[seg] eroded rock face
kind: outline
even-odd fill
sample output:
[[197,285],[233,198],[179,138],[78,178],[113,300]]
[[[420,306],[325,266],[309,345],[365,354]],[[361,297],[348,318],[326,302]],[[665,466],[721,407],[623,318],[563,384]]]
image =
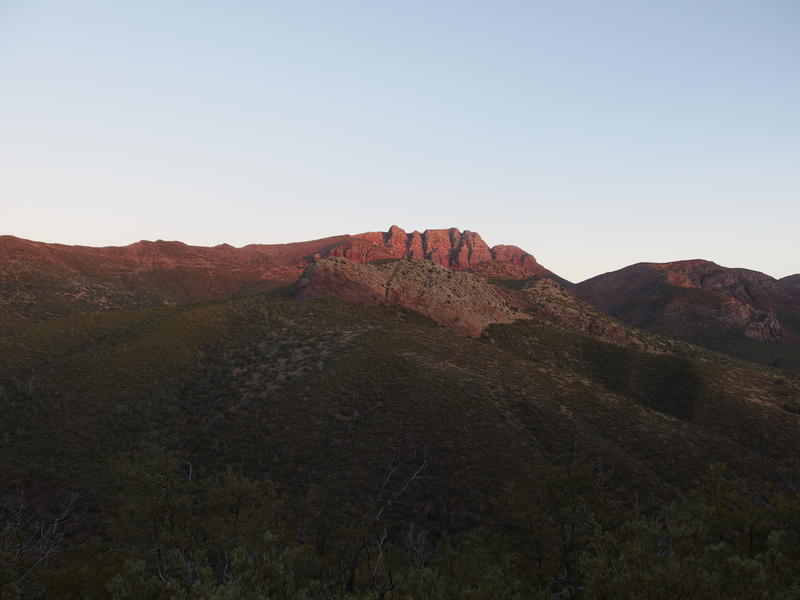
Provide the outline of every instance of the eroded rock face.
[[394,225],[388,231],[346,235],[296,243],[235,247],[225,244],[213,247],[192,246],[176,241],[142,241],[128,246],[99,248],[42,243],[0,235],[0,314],[37,321],[80,312],[142,308],[260,293],[275,286],[293,282],[309,264],[323,257],[342,256],[361,263],[382,259],[427,259],[447,267],[511,279],[524,279],[532,274],[549,273],[530,255],[517,248],[501,246],[490,249],[477,233],[450,228],[408,233]]
[[389,258],[406,259],[426,259],[446,267],[458,270],[465,270],[520,279],[536,275],[549,274],[548,270],[538,264],[535,257],[515,246],[501,245],[490,248],[478,233],[466,230],[462,232],[456,228],[426,230],[422,233],[415,231],[409,234],[394,224],[387,232],[373,232],[354,235],[329,250],[328,256],[340,256],[360,263]]
[[309,266],[295,284],[294,296],[298,301],[324,297],[334,297],[367,305],[398,305],[417,311],[445,326],[465,335],[477,337],[492,323],[508,323],[520,319],[530,318],[522,309],[521,304],[513,296],[470,273],[453,271],[431,261],[411,260],[400,260],[379,264],[363,264],[338,257],[320,260]]
[[497,245],[492,250],[494,260],[498,262],[512,264],[524,270],[529,271],[533,274],[546,274],[541,272],[542,268],[533,256],[516,246],[510,245]]

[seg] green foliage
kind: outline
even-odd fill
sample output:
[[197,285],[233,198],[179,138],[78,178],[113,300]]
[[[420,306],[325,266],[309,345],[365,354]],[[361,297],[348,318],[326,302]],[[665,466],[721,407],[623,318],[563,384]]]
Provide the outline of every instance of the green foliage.
[[532,320],[501,326],[492,326],[489,331],[492,340],[505,349],[535,361],[560,364],[567,363],[571,368],[613,392],[631,399],[642,405],[684,420],[691,420],[698,402],[703,392],[703,382],[696,363],[692,358],[676,354],[652,353],[619,346],[574,332],[563,331]]
[[690,421],[702,391],[702,380],[691,360],[683,356],[647,354],[609,344],[595,343],[587,343],[583,354],[585,368],[593,378],[611,390],[619,394],[630,397],[641,404],[684,420]]
[[493,278],[488,281],[494,285],[517,291],[521,290],[528,285],[529,280],[525,279],[507,279]]
[[777,310],[777,315],[782,325],[796,335],[800,335],[800,311],[787,309],[780,306]]
[[55,537],[35,547],[59,548],[44,560],[13,561],[14,541],[25,538],[24,523],[35,524],[30,514],[14,521],[4,512],[0,590],[3,598],[226,599],[433,599],[679,598],[720,599],[755,598],[800,599],[800,496],[794,486],[798,473],[787,470],[781,484],[759,484],[733,476],[722,464],[714,466],[697,489],[668,508],[644,511],[636,503],[626,511],[608,500],[606,473],[584,455],[572,452],[553,461],[531,464],[527,474],[497,497],[497,519],[448,537],[431,534],[395,508],[427,469],[426,463],[389,462],[370,499],[357,505],[325,488],[309,487],[304,499],[291,501],[271,481],[248,478],[231,467],[215,472],[191,463],[183,453],[153,449],[128,454],[110,461],[118,491],[97,537],[75,537],[75,522],[63,519],[48,529]]
[[661,513],[631,519],[615,530],[597,530],[587,552],[585,562],[587,596],[601,598],[687,598],[710,599],[737,598],[800,598],[800,540],[797,536],[796,517],[800,495],[785,489],[775,489],[770,486],[755,486],[750,482],[732,477],[721,464],[711,469],[702,486],[683,502]]

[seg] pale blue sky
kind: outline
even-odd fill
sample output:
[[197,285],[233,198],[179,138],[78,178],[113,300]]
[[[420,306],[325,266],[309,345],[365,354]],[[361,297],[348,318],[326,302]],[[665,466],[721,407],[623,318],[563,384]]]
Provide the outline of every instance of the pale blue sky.
[[479,231],[489,243],[519,244],[556,272],[575,281],[642,260],[664,261],[700,257],[781,276],[800,271],[800,0],[692,1],[403,2],[70,1],[0,0],[0,232],[44,241],[101,245],[161,238],[205,245],[285,242],[371,230],[455,227]]

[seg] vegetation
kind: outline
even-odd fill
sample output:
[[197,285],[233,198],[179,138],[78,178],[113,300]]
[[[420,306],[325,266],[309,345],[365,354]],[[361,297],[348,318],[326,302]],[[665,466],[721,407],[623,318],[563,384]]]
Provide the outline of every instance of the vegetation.
[[353,503],[335,490],[309,486],[301,502],[287,502],[282,490],[271,481],[248,478],[229,466],[225,471],[208,471],[178,453],[156,449],[124,455],[111,461],[115,487],[112,518],[90,536],[84,530],[88,516],[80,498],[74,498],[46,517],[42,506],[26,504],[22,493],[2,505],[0,592],[3,598],[112,598],[116,599],[203,598],[345,599],[388,598],[797,598],[800,592],[800,496],[789,480],[782,485],[756,485],[731,475],[722,464],[713,466],[698,489],[667,507],[643,513],[637,503],[625,511],[614,507],[603,492],[603,474],[578,454],[530,467],[529,478],[511,484],[497,501],[496,518],[470,530],[446,534],[428,529],[407,511],[407,493],[425,483],[426,458],[418,462],[391,461],[363,503]]
[[333,300],[293,303],[283,287],[258,297],[164,308],[84,314],[21,326],[0,341],[0,598],[716,598],[797,597],[800,538],[797,415],[788,409],[799,395],[797,379],[701,351],[669,354],[626,349],[534,319],[492,327],[481,340],[462,338],[411,311],[385,307],[362,307]]

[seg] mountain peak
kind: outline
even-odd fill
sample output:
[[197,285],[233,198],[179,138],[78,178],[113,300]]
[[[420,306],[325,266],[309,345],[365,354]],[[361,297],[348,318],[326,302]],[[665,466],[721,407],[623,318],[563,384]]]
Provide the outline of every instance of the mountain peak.
[[515,246],[503,245],[489,247],[478,232],[467,230],[462,231],[455,227],[444,229],[425,229],[421,234],[418,230],[408,233],[398,226],[392,225],[387,232],[371,232],[353,235],[329,250],[326,256],[339,256],[361,263],[384,259],[425,259],[455,270],[471,270],[495,276],[504,276],[508,278],[523,278],[539,274],[549,274],[548,270],[538,264],[534,256]]

